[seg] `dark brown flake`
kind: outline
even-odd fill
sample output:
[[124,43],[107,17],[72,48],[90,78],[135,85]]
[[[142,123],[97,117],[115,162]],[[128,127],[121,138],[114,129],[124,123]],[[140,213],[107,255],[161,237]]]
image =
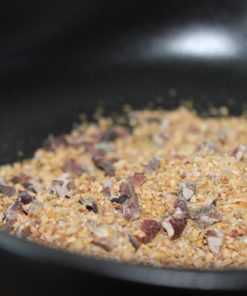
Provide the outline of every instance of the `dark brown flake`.
[[130,235],[128,235],[129,241],[130,243],[136,251],[140,248],[140,244],[138,242],[138,238],[136,238]]
[[94,199],[88,198],[80,198],[79,201],[81,204],[85,206],[88,211],[91,211],[95,213],[98,213],[98,207],[96,201],[92,200]]
[[27,204],[31,203],[34,199],[32,195],[31,195],[27,192],[26,191],[22,191],[18,196],[18,200],[23,204]]
[[116,196],[112,196],[110,197],[110,201],[113,202],[120,204],[123,204],[128,198],[129,200],[129,196],[120,194],[121,195]]

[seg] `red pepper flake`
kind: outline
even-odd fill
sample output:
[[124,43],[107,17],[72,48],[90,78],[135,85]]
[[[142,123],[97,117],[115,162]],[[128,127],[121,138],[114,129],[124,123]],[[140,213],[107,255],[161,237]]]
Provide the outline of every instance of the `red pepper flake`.
[[65,160],[64,164],[62,169],[63,169],[64,172],[68,172],[74,174],[75,176],[79,176],[86,170],[84,170],[82,165],[78,164],[75,160],[75,159],[70,158],[70,159]]
[[231,152],[231,156],[233,156],[239,161],[243,160],[243,158],[245,154],[247,151],[247,145],[239,145]]
[[186,200],[183,197],[179,196],[174,202],[174,206],[175,212],[174,210],[174,215],[176,218],[180,218],[185,219],[189,217],[189,213]]
[[128,220],[134,221],[135,220],[139,219],[140,215],[141,215],[141,211],[137,198],[129,198],[131,199],[127,199],[121,206],[121,209],[124,217]]
[[186,226],[187,222],[187,220],[183,218],[179,218],[169,217],[167,218],[165,218],[162,223],[162,226],[167,233],[169,238],[172,240],[174,240],[180,237],[182,234]]
[[141,225],[141,230],[144,232],[145,236],[143,237],[138,237],[138,241],[141,243],[146,244],[152,241],[155,236],[157,235],[161,228],[161,223],[156,221],[157,220],[144,220],[142,224]]
[[148,163],[146,166],[147,171],[151,173],[157,171],[160,167],[160,159],[156,158],[158,157],[153,157]]
[[144,173],[135,173],[133,176],[128,179],[128,181],[131,185],[136,186],[136,185],[139,186],[143,184],[146,180],[147,179]]
[[223,243],[223,235],[220,231],[216,230],[208,230],[206,236],[206,238],[209,250],[213,253],[217,255],[219,254]]

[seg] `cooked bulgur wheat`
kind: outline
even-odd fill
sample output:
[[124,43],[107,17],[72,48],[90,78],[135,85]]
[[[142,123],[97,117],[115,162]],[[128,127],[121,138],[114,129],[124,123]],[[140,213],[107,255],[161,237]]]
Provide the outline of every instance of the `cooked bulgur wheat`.
[[101,118],[97,123],[82,123],[67,135],[58,137],[49,137],[42,148],[36,151],[35,156],[31,159],[0,167],[0,211],[1,227],[12,234],[41,244],[90,256],[146,265],[183,268],[212,269],[247,268],[247,120],[243,117],[200,118],[195,112],[180,108],[173,111],[149,110],[129,112],[129,126],[124,127],[113,123],[110,118]]

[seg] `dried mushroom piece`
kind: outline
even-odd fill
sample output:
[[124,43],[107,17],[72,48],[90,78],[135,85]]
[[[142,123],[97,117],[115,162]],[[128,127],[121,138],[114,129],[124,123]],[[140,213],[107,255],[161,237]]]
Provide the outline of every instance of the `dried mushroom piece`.
[[191,211],[190,216],[191,218],[197,222],[199,226],[204,227],[206,227],[213,224],[221,221],[222,220],[222,216],[218,211],[216,206],[214,202],[210,204],[202,207],[198,209]]
[[131,198],[129,199],[128,199],[121,205],[121,209],[124,217],[128,220],[134,221],[140,218],[141,212],[140,206],[138,200],[135,198]]
[[24,173],[21,173],[13,177],[11,181],[15,184],[19,184],[23,185],[27,183],[32,178]]
[[182,218],[176,218],[169,216],[170,217],[166,217],[162,222],[162,226],[163,228],[167,233],[168,237],[172,240],[174,240],[180,237],[182,234],[186,226],[187,222],[187,220]]
[[28,214],[31,214],[38,210],[45,208],[45,203],[34,199],[29,205],[27,211]]
[[189,201],[195,194],[196,192],[196,185],[193,183],[182,182],[180,185],[180,192],[182,196],[183,196],[185,200]]
[[22,205],[20,201],[16,201],[16,202],[10,205],[7,209],[5,213],[5,218],[6,222],[12,224],[10,223],[14,223],[17,217],[18,212],[19,213],[23,213]]
[[107,129],[102,135],[100,139],[101,142],[110,142],[116,140],[118,138],[127,136],[129,134],[127,130],[123,127],[119,126],[115,126]]
[[148,220],[144,220],[141,225],[141,229],[144,233],[145,235],[142,237],[137,237],[138,241],[143,244],[146,244],[152,241],[155,236],[157,235],[161,228],[161,223],[155,220],[147,219]]
[[55,194],[60,197],[65,197],[69,198],[72,197],[73,189],[75,189],[75,186],[74,181],[70,178],[68,174],[63,174],[63,175],[53,181],[51,186],[50,191],[53,194]]
[[151,173],[155,172],[156,171],[160,168],[160,159],[156,157],[153,157],[148,163],[146,166],[147,171]]
[[92,159],[96,167],[104,171],[107,176],[114,176],[115,174],[115,169],[113,165],[114,160],[108,159],[106,159],[104,151],[100,149],[96,149],[93,153],[92,155]]
[[12,197],[14,195],[15,195],[16,192],[15,187],[11,186],[8,186],[4,179],[2,179],[4,178],[0,176],[0,193],[4,194],[3,195],[3,196]]
[[103,185],[102,192],[106,198],[110,199],[111,197],[111,195],[112,181],[109,179],[105,181]]
[[0,193],[4,194],[3,195],[3,196],[12,197],[14,194],[15,196],[16,191],[14,187],[12,186],[11,186],[0,184]]
[[247,151],[247,145],[243,145],[242,144],[238,145],[231,153],[231,156],[233,156],[237,159],[236,160],[240,161],[243,160],[244,156]]
[[206,235],[206,239],[208,246],[209,250],[213,253],[217,255],[219,254],[223,244],[223,235],[220,231],[216,230],[209,230]]
[[135,173],[133,176],[129,177],[127,181],[128,181],[128,183],[134,186],[139,186],[143,184],[146,180],[147,179],[144,173]]
[[31,203],[34,199],[34,197],[27,192],[26,191],[22,191],[18,196],[18,200],[23,204],[25,205]]
[[129,197],[130,198],[136,198],[136,194],[134,185],[131,183],[127,181],[128,182],[124,182],[120,183],[119,190],[121,195],[124,195]]
[[62,170],[66,173],[70,173],[76,176],[80,176],[84,171],[85,173],[85,165],[84,167],[78,163],[77,163],[75,159],[69,158],[71,159],[66,159],[63,165]]
[[176,218],[180,218],[184,219],[189,218],[189,211],[187,205],[187,203],[183,196],[181,196],[181,195],[177,197],[174,202],[174,215]]

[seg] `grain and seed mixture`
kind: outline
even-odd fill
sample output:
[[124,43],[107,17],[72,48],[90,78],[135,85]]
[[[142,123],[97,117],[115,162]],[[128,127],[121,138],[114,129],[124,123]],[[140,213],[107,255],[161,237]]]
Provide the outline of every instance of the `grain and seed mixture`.
[[57,137],[49,137],[42,148],[37,150],[33,159],[0,167],[0,216],[2,228],[19,237],[57,248],[66,249],[80,254],[120,261],[165,267],[210,269],[247,268],[247,120],[243,117],[199,118],[195,112],[180,108],[173,111],[129,111],[129,125],[113,124],[110,118],[101,118],[97,123],[84,123],[72,130],[70,134]]

